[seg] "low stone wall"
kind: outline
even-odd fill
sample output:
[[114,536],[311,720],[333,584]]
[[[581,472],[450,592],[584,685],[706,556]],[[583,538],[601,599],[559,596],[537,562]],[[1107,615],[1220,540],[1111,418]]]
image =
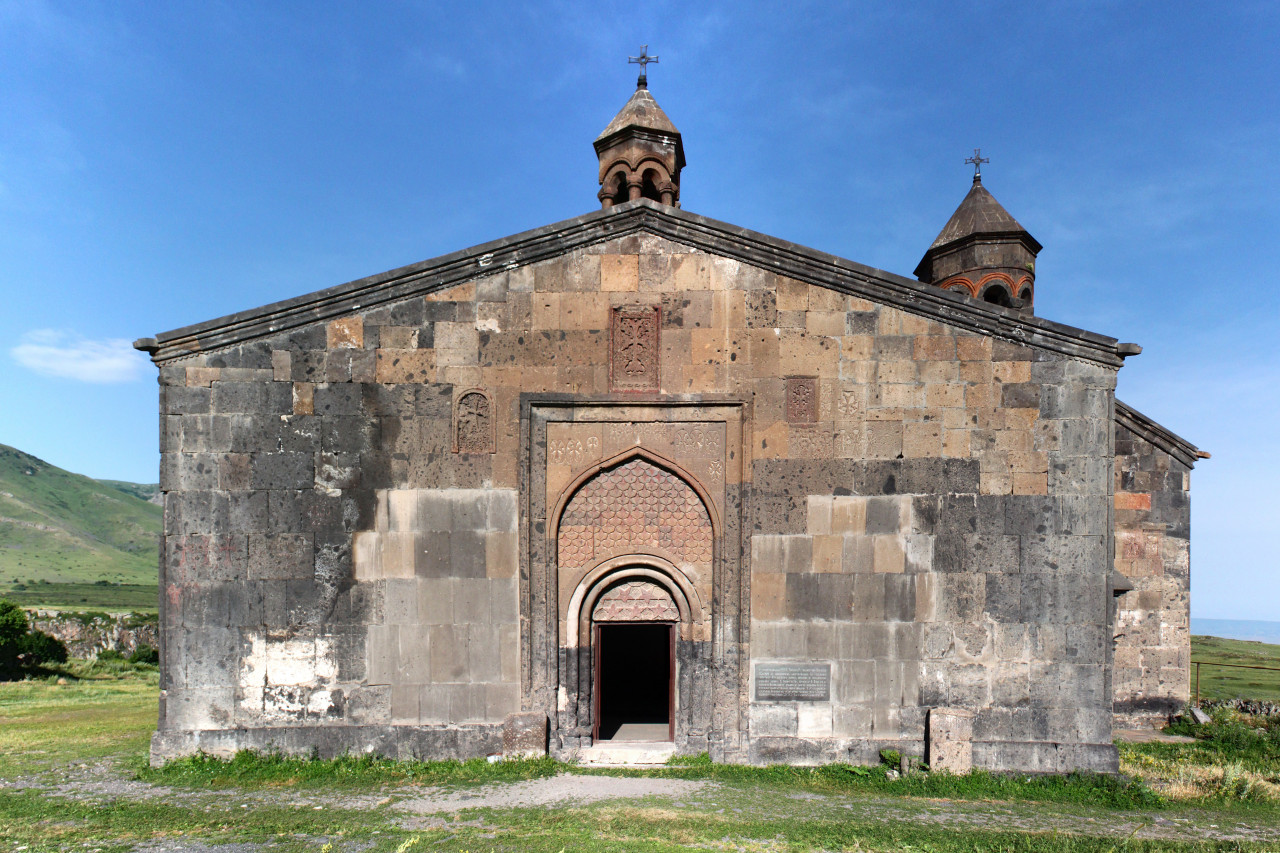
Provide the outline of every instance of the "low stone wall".
[[110,649],[129,655],[141,644],[158,647],[158,621],[156,617],[143,614],[112,614],[97,612],[82,612],[36,610],[27,612],[31,627],[55,637],[65,643],[71,657],[85,659],[93,657],[102,651]]

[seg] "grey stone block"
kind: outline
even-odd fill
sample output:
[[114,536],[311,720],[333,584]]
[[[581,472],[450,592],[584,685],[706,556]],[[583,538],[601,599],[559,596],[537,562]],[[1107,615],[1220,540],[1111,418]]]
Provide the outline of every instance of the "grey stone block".
[[248,576],[252,580],[293,579],[309,578],[314,576],[314,554],[310,534],[298,534],[280,533],[276,534],[249,534],[248,539]]
[[298,489],[311,488],[314,481],[313,455],[309,453],[283,453],[254,453],[251,457],[251,481],[253,489]]
[[546,755],[547,747],[548,719],[545,713],[521,713],[508,715],[505,719],[503,726],[503,755],[507,758],[534,758]]

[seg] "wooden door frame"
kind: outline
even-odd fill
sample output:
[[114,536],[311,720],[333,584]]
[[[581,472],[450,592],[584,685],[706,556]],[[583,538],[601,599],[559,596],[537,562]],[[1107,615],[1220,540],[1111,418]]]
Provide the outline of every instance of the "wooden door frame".
[[668,628],[667,638],[668,642],[669,667],[667,692],[668,726],[668,742],[675,742],[676,702],[676,651],[680,622],[673,621],[596,622],[592,621],[592,744],[598,743],[601,722],[602,696],[601,686],[602,628],[606,625],[619,626],[664,625]]

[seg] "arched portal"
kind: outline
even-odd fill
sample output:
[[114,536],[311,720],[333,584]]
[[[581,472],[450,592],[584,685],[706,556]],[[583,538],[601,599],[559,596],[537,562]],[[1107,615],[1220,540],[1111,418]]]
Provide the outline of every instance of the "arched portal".
[[572,483],[558,503],[560,511],[552,527],[561,589],[568,593],[560,638],[565,658],[563,687],[569,727],[592,740],[680,740],[688,725],[696,673],[705,672],[707,621],[700,586],[708,586],[715,553],[716,525],[707,502],[676,465],[642,452],[631,452],[604,462]]

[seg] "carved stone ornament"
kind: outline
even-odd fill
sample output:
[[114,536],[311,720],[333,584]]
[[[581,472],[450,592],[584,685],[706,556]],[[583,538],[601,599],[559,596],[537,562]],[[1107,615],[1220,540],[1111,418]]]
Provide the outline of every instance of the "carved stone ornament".
[[483,391],[473,390],[466,392],[459,396],[455,405],[454,430],[455,439],[454,448],[455,452],[477,454],[495,452],[493,405],[489,397]]
[[818,403],[816,379],[812,377],[789,377],[786,381],[786,416],[789,423],[815,423],[818,419]]
[[610,376],[612,391],[656,391],[659,387],[658,363],[659,359],[659,308],[655,306],[620,306],[614,310],[611,327]]

